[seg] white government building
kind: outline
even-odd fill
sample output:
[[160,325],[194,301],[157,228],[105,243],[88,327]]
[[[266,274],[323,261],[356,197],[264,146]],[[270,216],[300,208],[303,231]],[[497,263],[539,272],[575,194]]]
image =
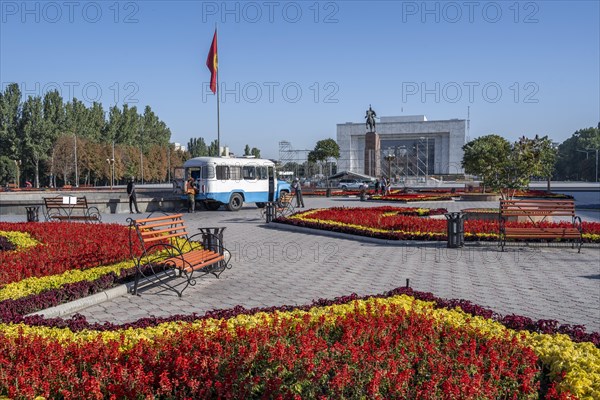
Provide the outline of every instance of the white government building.
[[338,171],[348,171],[371,176],[390,175],[397,179],[424,177],[435,175],[460,174],[464,173],[461,163],[463,155],[462,147],[465,143],[467,120],[460,119],[428,121],[424,115],[381,117],[376,126],[375,133],[367,133],[366,123],[345,123],[337,125],[337,142],[340,148],[340,157],[338,161]]

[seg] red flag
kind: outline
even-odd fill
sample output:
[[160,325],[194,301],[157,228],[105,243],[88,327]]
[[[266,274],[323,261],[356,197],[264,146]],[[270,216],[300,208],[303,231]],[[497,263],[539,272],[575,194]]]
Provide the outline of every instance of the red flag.
[[210,88],[213,93],[216,93],[217,87],[217,72],[218,66],[217,43],[217,31],[215,28],[215,31],[211,46],[208,55],[207,59],[206,64],[211,73],[211,77]]

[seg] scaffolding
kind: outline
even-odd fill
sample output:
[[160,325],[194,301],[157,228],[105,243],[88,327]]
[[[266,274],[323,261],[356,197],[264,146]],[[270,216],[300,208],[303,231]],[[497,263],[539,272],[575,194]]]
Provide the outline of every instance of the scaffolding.
[[306,166],[308,158],[308,153],[312,150],[302,149],[294,149],[290,141],[279,141],[279,159],[282,167],[285,170],[293,172],[295,176],[300,176],[304,177],[308,175],[308,171],[306,171]]

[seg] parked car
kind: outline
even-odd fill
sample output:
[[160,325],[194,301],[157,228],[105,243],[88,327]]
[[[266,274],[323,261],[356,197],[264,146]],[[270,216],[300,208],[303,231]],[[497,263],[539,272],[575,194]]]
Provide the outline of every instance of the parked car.
[[338,184],[338,188],[339,188],[343,190],[352,189],[359,189],[362,187],[363,183],[362,181],[354,179],[341,179]]

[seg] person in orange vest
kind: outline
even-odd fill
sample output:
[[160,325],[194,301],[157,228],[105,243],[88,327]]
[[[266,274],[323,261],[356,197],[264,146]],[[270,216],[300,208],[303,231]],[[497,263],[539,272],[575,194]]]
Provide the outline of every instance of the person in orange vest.
[[194,179],[191,177],[189,177],[185,184],[184,191],[186,193],[188,200],[188,213],[195,213],[195,196],[197,192],[194,183]]

